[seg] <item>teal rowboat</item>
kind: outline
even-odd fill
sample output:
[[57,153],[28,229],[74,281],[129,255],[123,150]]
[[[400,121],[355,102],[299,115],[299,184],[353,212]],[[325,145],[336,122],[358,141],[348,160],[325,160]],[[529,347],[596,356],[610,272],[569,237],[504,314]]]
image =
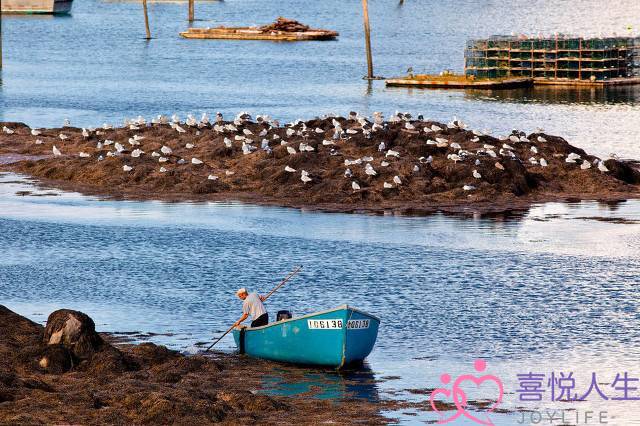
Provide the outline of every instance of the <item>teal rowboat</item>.
[[256,328],[245,327],[233,329],[233,335],[240,352],[255,357],[284,362],[309,365],[316,365],[333,367],[338,369],[348,365],[361,363],[371,352],[376,341],[380,320],[373,316],[346,305],[333,309],[275,322]]

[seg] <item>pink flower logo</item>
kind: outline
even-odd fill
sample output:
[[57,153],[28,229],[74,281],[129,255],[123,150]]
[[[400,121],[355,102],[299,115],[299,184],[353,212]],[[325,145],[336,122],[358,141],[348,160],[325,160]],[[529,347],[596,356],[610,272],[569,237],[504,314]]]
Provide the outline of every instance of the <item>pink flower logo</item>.
[[[437,424],[443,424],[451,422],[462,416],[479,424],[489,426],[494,426],[488,414],[494,411],[502,401],[504,392],[503,385],[500,379],[493,375],[485,375],[478,377],[469,374],[465,374],[458,377],[454,382],[451,390],[444,388],[437,388],[431,393],[430,400],[430,404],[432,408],[440,417]],[[486,418],[480,418],[468,411],[468,405],[467,396],[462,387],[474,385],[479,389],[483,383],[494,383],[497,387],[499,394],[494,404],[488,408]],[[438,410],[435,404],[435,398],[439,395],[444,395],[449,401],[452,398],[457,410],[455,413],[448,417],[442,411]],[[484,372],[487,366],[484,360],[479,359],[474,362],[474,369],[478,372]],[[451,381],[451,376],[446,373],[441,375],[440,380],[444,385],[448,385]]]

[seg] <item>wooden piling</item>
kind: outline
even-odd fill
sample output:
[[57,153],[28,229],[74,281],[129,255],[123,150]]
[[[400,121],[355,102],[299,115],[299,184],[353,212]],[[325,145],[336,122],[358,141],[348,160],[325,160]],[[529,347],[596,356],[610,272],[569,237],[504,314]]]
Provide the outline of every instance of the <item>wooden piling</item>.
[[369,80],[374,78],[373,72],[373,68],[371,48],[371,43],[370,30],[368,9],[368,5],[367,0],[362,0],[364,24],[365,40],[366,49],[367,63],[368,70],[367,77]]
[[151,39],[151,37],[149,25],[148,13],[147,4],[147,0],[142,0],[143,5],[144,17],[145,23],[146,37],[147,40]]
[[194,20],[194,0],[189,0],[188,3],[188,18],[189,22],[193,22]]

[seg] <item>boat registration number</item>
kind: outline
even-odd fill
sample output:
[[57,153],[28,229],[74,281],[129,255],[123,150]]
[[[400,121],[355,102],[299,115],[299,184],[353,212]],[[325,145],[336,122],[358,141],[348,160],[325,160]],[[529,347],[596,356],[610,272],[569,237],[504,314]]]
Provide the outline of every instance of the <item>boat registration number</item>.
[[[308,329],[342,329],[344,324],[342,319],[322,319],[320,320],[308,320]],[[347,329],[368,329],[370,324],[370,320],[366,319],[362,319],[360,320],[351,320],[347,321]]]
[[319,320],[308,320],[308,329],[339,329],[343,328],[343,320],[339,319],[323,319]]
[[349,320],[347,323],[347,328],[350,329],[367,329],[369,328],[370,320],[368,319],[361,319],[359,320]]

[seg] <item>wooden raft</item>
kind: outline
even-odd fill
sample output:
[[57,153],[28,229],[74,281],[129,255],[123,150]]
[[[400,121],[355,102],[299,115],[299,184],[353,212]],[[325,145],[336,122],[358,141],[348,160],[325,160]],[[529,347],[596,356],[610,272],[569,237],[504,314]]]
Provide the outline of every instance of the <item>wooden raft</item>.
[[306,31],[292,32],[288,31],[270,30],[266,31],[255,27],[217,27],[215,28],[190,28],[186,31],[179,33],[182,37],[190,39],[222,39],[245,40],[295,41],[324,40],[331,40],[336,38],[340,33],[328,30],[312,29]]
[[473,79],[458,75],[430,75],[422,74],[393,78],[385,80],[387,86],[423,87],[426,88],[458,88],[481,89],[504,89],[529,86],[533,85],[533,78],[511,78],[489,79]]

